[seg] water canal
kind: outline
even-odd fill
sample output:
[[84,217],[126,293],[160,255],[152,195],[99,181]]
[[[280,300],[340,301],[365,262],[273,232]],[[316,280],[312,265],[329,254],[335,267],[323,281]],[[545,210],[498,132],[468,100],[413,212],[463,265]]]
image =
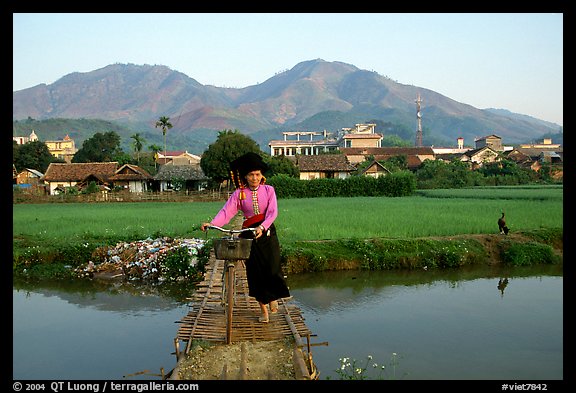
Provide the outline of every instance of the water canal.
[[[314,361],[321,372],[320,379],[340,379],[336,371],[340,366],[340,358],[356,359],[362,366],[369,355],[372,359],[366,371],[370,379],[378,378],[373,363],[386,366],[383,378],[414,380],[563,380],[563,272],[561,266],[543,266],[521,268],[481,267],[434,271],[334,272],[297,275],[288,278],[293,300],[301,309],[307,325],[314,334],[311,343],[329,343],[313,347]],[[13,380],[76,380],[80,379],[113,380],[161,379],[161,368],[167,372],[175,366],[174,340],[178,327],[177,323],[188,311],[187,303],[159,293],[155,288],[118,283],[54,283],[32,284],[14,281],[13,289]]]

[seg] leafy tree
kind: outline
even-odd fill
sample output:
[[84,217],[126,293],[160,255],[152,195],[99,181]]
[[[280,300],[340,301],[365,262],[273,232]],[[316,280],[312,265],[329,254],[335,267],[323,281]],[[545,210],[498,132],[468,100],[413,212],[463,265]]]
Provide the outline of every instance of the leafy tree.
[[497,162],[487,163],[477,170],[480,173],[486,178],[496,177],[496,184],[524,184],[529,183],[532,179],[530,172],[534,173],[534,171],[521,168],[515,161],[507,159],[503,159]]
[[126,163],[126,155],[119,146],[120,146],[120,137],[115,131],[110,131],[105,133],[97,133],[83,142],[82,146],[74,156],[72,162],[76,163],[89,162],[112,162],[117,161],[120,163]]
[[387,169],[391,171],[402,170],[407,170],[408,168],[408,160],[406,155],[399,155],[397,156],[393,156],[384,161],[384,165]]
[[425,160],[416,172],[418,187],[423,189],[430,188],[460,188],[473,185],[472,183],[476,180],[474,176],[474,172],[469,170],[466,163],[458,160],[449,163],[439,160]]
[[267,163],[270,169],[269,171],[269,175],[272,176],[283,174],[287,175],[291,177],[299,178],[300,173],[298,168],[291,159],[283,155],[271,157]]
[[133,145],[134,150],[136,153],[138,166],[140,162],[140,153],[143,147],[143,143],[147,140],[140,135],[140,133],[135,133],[130,137],[134,140]]
[[381,144],[382,147],[409,147],[413,146],[413,142],[402,139],[400,136],[396,135],[388,135],[383,137]]
[[50,163],[55,162],[64,163],[65,161],[57,158],[52,155],[44,142],[38,141],[33,141],[19,146],[14,140],[13,142],[13,163],[16,167],[18,171],[20,171],[26,168],[38,170],[42,173],[45,173]]
[[160,128],[162,129],[164,141],[164,155],[166,158],[166,134],[167,130],[172,128],[174,126],[169,122],[169,117],[163,116],[161,116],[157,122],[156,121],[155,128],[161,127]]
[[219,132],[216,141],[208,146],[208,148],[202,155],[200,165],[205,175],[211,178],[215,181],[220,182],[230,178],[229,167],[230,162],[244,154],[249,152],[253,152],[264,156],[257,143],[250,137],[242,134],[237,130],[224,130]]

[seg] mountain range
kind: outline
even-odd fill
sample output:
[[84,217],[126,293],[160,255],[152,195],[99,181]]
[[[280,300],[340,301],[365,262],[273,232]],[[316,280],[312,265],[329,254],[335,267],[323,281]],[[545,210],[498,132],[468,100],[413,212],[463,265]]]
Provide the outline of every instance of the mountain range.
[[[424,145],[455,145],[458,137],[463,137],[467,144],[472,145],[475,138],[495,134],[501,137],[505,144],[527,143],[559,130],[559,125],[501,109],[480,109],[454,100],[428,89],[399,83],[372,71],[362,70],[350,64],[336,61],[332,62],[317,59],[299,63],[292,68],[271,77],[262,83],[244,88],[228,88],[201,84],[191,77],[162,65],[113,64],[90,72],[69,74],[49,85],[43,84],[13,92],[13,121],[28,119],[100,119],[119,123],[131,130],[141,130],[155,138],[158,131],[154,126],[159,117],[168,116],[173,126],[170,132],[172,143],[188,144],[188,151],[202,150],[223,129],[235,129],[254,138],[266,152],[268,140],[283,138],[281,132],[299,130],[336,132],[359,123],[378,121],[406,131],[403,136],[413,141],[416,134],[417,124],[415,99],[420,95]],[[80,132],[80,139],[91,137]],[[386,130],[375,130],[388,136]]]

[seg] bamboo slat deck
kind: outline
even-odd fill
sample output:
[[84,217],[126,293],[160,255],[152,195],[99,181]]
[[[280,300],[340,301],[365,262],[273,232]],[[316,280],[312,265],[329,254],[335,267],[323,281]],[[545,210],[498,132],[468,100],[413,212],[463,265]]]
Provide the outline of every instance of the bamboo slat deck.
[[[231,337],[231,342],[270,340],[275,340],[290,336],[297,338],[308,337],[312,334],[306,325],[298,307],[289,304],[289,299],[279,299],[279,309],[277,313],[270,313],[270,323],[262,323],[257,320],[260,315],[260,307],[256,300],[248,296],[248,288],[245,267],[242,261],[236,261],[236,278],[235,283],[236,293],[233,311],[233,319]],[[192,298],[192,302],[188,314],[180,320],[176,341],[186,342],[186,353],[188,353],[193,340],[202,340],[213,342],[226,343],[226,320],[225,307],[222,301],[223,271],[226,261],[216,259],[212,257],[207,265],[204,279],[198,286]],[[179,349],[177,344],[177,355]]]
[[[175,339],[176,355],[179,363],[190,352],[194,339],[223,344],[235,342],[274,340],[290,337],[294,339],[295,347],[293,353],[294,368],[297,379],[317,379],[319,374],[312,359],[310,339],[311,333],[306,325],[298,307],[289,304],[289,299],[278,299],[279,308],[277,313],[269,313],[269,323],[258,322],[258,318],[261,313],[259,304],[255,299],[248,296],[248,287],[245,268],[243,261],[235,261],[235,295],[231,336],[227,335],[225,305],[222,300],[223,274],[227,261],[216,259],[213,254],[206,268],[203,282],[199,283],[193,295],[189,312],[179,321],[180,325]],[[178,378],[178,364],[170,374],[170,378],[174,379]],[[180,342],[186,343],[186,348],[184,352],[180,352]],[[239,366],[241,371],[246,367]],[[224,369],[222,375],[226,375]],[[305,343],[303,337],[307,338]]]

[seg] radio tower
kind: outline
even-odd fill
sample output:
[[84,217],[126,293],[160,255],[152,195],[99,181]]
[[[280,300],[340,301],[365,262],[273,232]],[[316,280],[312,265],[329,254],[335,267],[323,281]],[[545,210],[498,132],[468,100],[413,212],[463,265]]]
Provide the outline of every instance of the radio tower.
[[418,147],[422,147],[422,130],[421,117],[422,117],[420,109],[421,109],[421,105],[422,99],[421,101],[420,93],[418,93],[418,97],[416,101],[415,101],[417,105],[417,114],[418,128],[416,133],[416,137],[415,146]]

